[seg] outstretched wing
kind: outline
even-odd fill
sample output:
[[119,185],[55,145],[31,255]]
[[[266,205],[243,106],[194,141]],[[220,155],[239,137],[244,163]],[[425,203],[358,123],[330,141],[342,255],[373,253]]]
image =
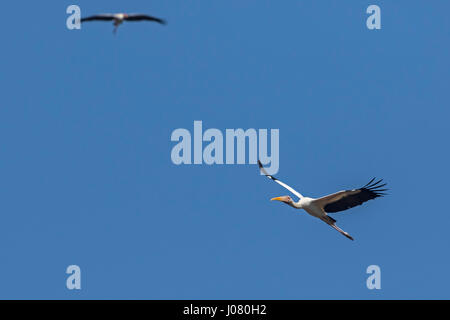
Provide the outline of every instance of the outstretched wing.
[[303,198],[303,196],[298,192],[286,184],[282,182],[276,178],[271,175],[269,175],[263,167],[260,161],[261,160],[258,160],[258,164],[260,169],[262,173],[270,179],[274,181],[282,186],[291,192],[295,195],[300,198]]
[[360,205],[365,202],[387,194],[383,193],[389,189],[380,189],[386,185],[386,183],[382,184],[381,185],[382,179],[376,182],[372,182],[376,179],[374,177],[370,182],[361,188],[357,189],[342,191],[333,194],[314,200],[314,202],[318,204],[323,208],[325,212],[332,213],[346,210],[354,207]]
[[81,22],[94,21],[110,21],[114,20],[114,15],[112,14],[98,14],[100,15],[96,15],[84,18],[81,19]]
[[155,17],[147,15],[141,14],[129,14],[126,18],[125,16],[125,20],[130,21],[151,21],[156,22],[162,24],[166,24],[166,21],[162,19]]

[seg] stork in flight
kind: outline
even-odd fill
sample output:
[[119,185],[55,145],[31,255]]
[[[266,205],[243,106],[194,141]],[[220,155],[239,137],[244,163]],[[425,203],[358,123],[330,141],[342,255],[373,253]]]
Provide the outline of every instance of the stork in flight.
[[156,22],[160,24],[166,24],[166,21],[162,19],[147,15],[143,14],[135,14],[118,13],[114,14],[101,14],[88,17],[81,19],[81,22],[96,21],[114,21],[114,27],[115,27],[113,32],[116,33],[118,27],[125,21],[151,21]]
[[299,198],[299,201],[294,202],[290,196],[281,196],[270,199],[283,202],[297,209],[303,209],[309,214],[320,219],[351,240],[354,240],[348,233],[336,226],[336,220],[327,215],[329,213],[333,213],[346,210],[362,204],[367,201],[387,195],[383,192],[389,189],[380,189],[387,184],[379,184],[383,181],[381,180],[374,182],[375,178],[374,178],[364,186],[358,189],[340,191],[317,199],[305,197],[292,188],[266,172],[259,160],[257,162],[262,173],[270,179],[276,182],[291,192]]

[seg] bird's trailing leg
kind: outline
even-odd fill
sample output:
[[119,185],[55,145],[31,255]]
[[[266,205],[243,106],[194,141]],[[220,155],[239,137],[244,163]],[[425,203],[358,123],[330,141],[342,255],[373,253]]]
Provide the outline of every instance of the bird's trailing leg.
[[324,222],[328,224],[343,235],[351,240],[354,240],[352,236],[351,236],[346,232],[341,229],[335,224],[336,220],[328,216],[324,216],[326,217],[321,218]]
[[119,20],[115,20],[114,23],[114,27],[113,34],[116,34],[117,32],[118,27],[119,27],[122,22]]
[[341,229],[334,224],[330,224],[330,226],[331,226],[346,237],[350,239],[350,240],[354,240],[352,236],[351,236],[346,232]]

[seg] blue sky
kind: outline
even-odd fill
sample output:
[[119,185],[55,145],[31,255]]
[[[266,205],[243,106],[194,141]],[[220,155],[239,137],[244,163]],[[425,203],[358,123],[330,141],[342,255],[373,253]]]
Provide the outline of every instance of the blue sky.
[[[448,272],[450,268],[447,196],[450,154],[448,150],[450,43],[449,1],[399,1],[237,1],[80,1],[75,2],[9,1],[2,4],[2,12],[19,13],[2,17],[0,136],[0,298],[55,299],[413,299],[450,298]],[[193,131],[193,120],[202,120],[204,128],[280,129],[280,170],[276,176],[311,198],[364,184],[374,176],[385,178],[391,190],[389,196],[333,216],[340,226],[356,239],[353,243],[320,221],[280,203],[269,202],[271,197],[289,194],[283,188],[259,175],[256,165],[174,165],[170,159],[172,131],[180,127]],[[90,23],[78,31],[66,30],[66,6],[78,3],[84,15],[102,12],[146,12],[169,20],[167,27],[154,24],[124,24],[113,37],[111,23]],[[382,30],[371,31],[366,28],[366,9],[371,3],[381,6]],[[72,264],[81,266],[82,290],[67,291],[65,269]],[[373,264],[381,266],[381,290],[366,289],[366,268]]]

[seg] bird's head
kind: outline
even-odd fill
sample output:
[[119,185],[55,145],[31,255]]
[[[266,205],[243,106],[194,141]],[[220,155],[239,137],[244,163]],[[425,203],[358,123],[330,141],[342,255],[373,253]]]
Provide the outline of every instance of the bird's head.
[[292,205],[293,203],[293,201],[291,197],[289,196],[279,196],[281,197],[276,197],[271,199],[271,201],[275,201],[274,200],[283,202],[289,205]]

